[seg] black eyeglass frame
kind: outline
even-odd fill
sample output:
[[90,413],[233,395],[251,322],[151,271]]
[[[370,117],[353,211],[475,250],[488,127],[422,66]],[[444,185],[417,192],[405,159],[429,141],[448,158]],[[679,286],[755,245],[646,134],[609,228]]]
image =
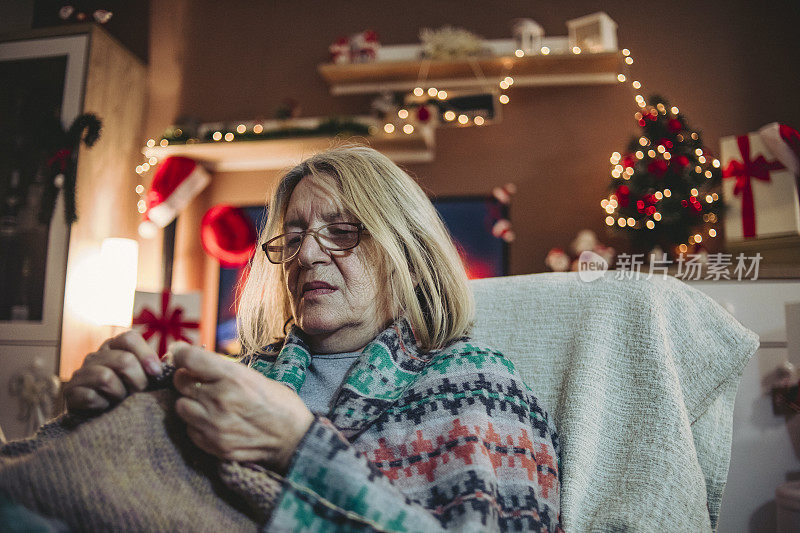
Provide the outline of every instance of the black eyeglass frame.
[[[302,247],[303,240],[308,235],[312,235],[322,250],[327,252],[332,251],[346,251],[356,248],[361,242],[362,235],[369,233],[363,223],[339,222],[335,222],[322,226],[317,229],[307,229],[303,231],[297,231],[287,232],[276,236],[270,239],[261,245],[261,248],[265,254],[269,262],[276,264],[282,264],[290,261],[296,257]],[[319,232],[331,226],[339,226],[346,225],[356,228],[358,234],[354,245],[343,248],[333,248],[323,243],[319,235]],[[300,244],[295,252],[290,256],[278,262],[272,260],[269,255],[268,250],[270,243],[292,234],[300,235]]]

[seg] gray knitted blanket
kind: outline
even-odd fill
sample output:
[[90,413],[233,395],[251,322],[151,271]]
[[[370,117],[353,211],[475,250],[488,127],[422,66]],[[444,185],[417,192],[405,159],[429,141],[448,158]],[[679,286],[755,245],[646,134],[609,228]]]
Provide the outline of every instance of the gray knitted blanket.
[[267,521],[273,505],[282,489],[280,477],[256,464],[223,462],[198,449],[187,437],[184,424],[174,412],[173,405],[178,396],[174,390],[168,388],[134,394],[113,409],[96,418],[86,419],[65,415],[42,427],[34,438],[8,443],[0,449],[0,493],[5,493],[14,501],[42,515],[59,519],[76,531],[255,531]]

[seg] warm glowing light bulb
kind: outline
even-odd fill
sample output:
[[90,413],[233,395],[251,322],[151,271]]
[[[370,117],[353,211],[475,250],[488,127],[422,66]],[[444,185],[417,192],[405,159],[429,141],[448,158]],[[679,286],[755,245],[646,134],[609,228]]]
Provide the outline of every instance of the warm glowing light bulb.
[[701,173],[702,171],[702,169],[699,165],[695,167],[695,172],[697,173]]
[[626,76],[623,74],[618,74],[617,78],[619,82],[625,82],[626,80]]
[[233,141],[234,138],[234,134],[231,132],[227,132],[224,137],[225,142],[229,142]]
[[632,57],[627,57],[626,59],[625,57],[625,62],[629,65],[633,64],[633,62],[634,62]]
[[440,100],[444,100],[446,99],[448,95],[446,91],[444,90],[438,90],[436,95]]
[[506,76],[504,79],[509,86],[512,85],[513,85],[514,81],[512,77],[510,76]]
[[641,151],[637,151],[636,150],[635,155],[638,159],[643,159],[644,155],[645,154]]
[[259,134],[263,132],[263,126],[260,124],[256,124],[253,128],[254,133]]
[[699,155],[698,160],[700,163],[704,163],[706,162],[706,158],[704,156],[700,156]]
[[485,120],[482,116],[476,116],[474,119],[474,123],[479,126],[484,124]]
[[404,109],[400,109],[398,112],[398,117],[402,119],[406,119],[408,116],[409,115],[408,110]]
[[624,49],[622,49],[622,54],[627,57],[628,56],[630,55],[630,51],[626,48]]
[[711,228],[713,229],[709,229],[708,233],[710,237],[715,237],[717,233],[715,229]]
[[691,135],[691,137],[693,140],[697,140],[698,138],[698,134],[695,132],[694,131]]
[[662,145],[658,145],[657,148],[656,148],[659,153],[664,153],[666,150],[664,146]]
[[633,87],[633,88],[637,89],[641,88],[641,83],[638,81],[633,81],[632,85]]
[[604,209],[609,205],[609,201],[607,199],[603,199],[600,203],[601,207]]
[[621,176],[621,172],[618,170],[614,169],[611,173],[614,178],[618,178]]
[[158,160],[156,157],[151,157],[148,159],[148,163],[152,166],[157,164]]
[[680,252],[681,252],[685,253],[688,249],[687,245],[685,244],[680,244],[679,247]]
[[454,112],[451,110],[449,110],[445,112],[444,115],[445,120],[450,121],[454,120],[456,116]]
[[677,107],[673,106],[672,108],[671,106],[671,112],[676,115],[679,114],[679,109]]
[[150,168],[150,165],[147,163],[143,163],[141,166],[143,172],[147,172]]
[[137,174],[142,174],[144,172],[141,166],[142,165],[138,165],[135,170]]
[[656,152],[653,150],[651,149],[647,151],[649,157],[654,158],[656,156]]
[[717,159],[713,159],[712,164],[713,167],[718,168],[720,167],[720,161]]
[[212,134],[212,139],[215,141],[220,141],[222,138],[222,133],[219,131],[217,131]]
[[246,132],[246,126],[243,124],[239,124],[236,129],[237,133],[242,134]]
[[548,55],[550,52],[551,51],[549,47],[545,46],[544,46],[542,47],[541,48],[541,53],[544,55]]
[[515,56],[520,58],[524,56],[524,51],[520,49],[517,49],[515,52]]
[[500,103],[505,104],[506,104],[509,102],[509,98],[507,95],[503,94],[504,95],[500,95],[499,98]]
[[663,195],[660,191],[656,191],[654,194],[654,197],[658,200],[662,199]]
[[575,54],[580,54],[581,52],[581,48],[577,46],[575,46],[572,48],[572,52]]
[[690,193],[692,196],[696,196],[700,193],[699,192],[696,188],[692,188],[690,191]]
[[626,220],[623,218],[619,218],[618,217],[617,222],[620,227],[625,227],[626,223]]
[[509,85],[508,84],[505,80],[501,80],[499,83],[499,87],[504,90],[507,89],[508,89]]
[[462,124],[467,124],[469,120],[469,118],[464,114],[460,114],[458,118],[458,122]]
[[403,132],[407,134],[409,134],[413,133],[414,129],[413,125],[409,124],[405,124],[403,127]]
[[663,193],[665,197],[670,197],[671,195],[671,190],[667,188],[668,189],[664,189]]
[[434,97],[438,94],[438,90],[434,87],[432,87],[428,89],[428,94],[430,97]]
[[661,213],[657,212],[656,211],[653,215],[654,220],[659,221],[660,221],[662,217]]
[[648,220],[646,223],[646,227],[649,229],[654,229],[655,225],[656,224],[652,221],[654,220]]
[[393,133],[395,131],[395,127],[394,125],[390,123],[386,123],[384,126],[384,131],[389,134]]
[[165,147],[169,144],[167,139],[162,139],[159,144],[161,145],[159,146]]
[[702,149],[698,148],[695,150],[695,154],[698,156],[701,156],[703,153]]
[[702,236],[701,234],[697,234],[694,236],[694,240],[698,243],[702,242]]
[[423,88],[419,87],[417,87],[413,90],[413,94],[418,97],[423,96],[424,92]]
[[719,198],[717,193],[712,193],[712,197],[715,202]]
[[146,142],[146,146],[151,148],[155,146],[155,140],[151,138]]
[[607,216],[605,220],[606,224],[609,226],[613,226],[614,224],[614,218],[611,216]]
[[144,213],[146,210],[146,204],[145,200],[141,199],[137,202],[137,209],[139,213]]
[[649,144],[649,140],[645,137],[641,137],[639,140],[640,145],[642,146],[646,146]]
[[627,224],[632,227],[634,226],[636,222],[634,218],[633,217],[629,217],[628,219],[627,217]]
[[671,158],[671,154],[669,152],[665,152],[663,155],[663,158],[666,160],[670,160]]
[[144,190],[144,186],[140,184],[138,184],[135,188],[135,192],[140,195],[143,194]]
[[705,199],[707,203],[712,203],[713,201],[713,197],[709,194],[710,195],[706,195]]

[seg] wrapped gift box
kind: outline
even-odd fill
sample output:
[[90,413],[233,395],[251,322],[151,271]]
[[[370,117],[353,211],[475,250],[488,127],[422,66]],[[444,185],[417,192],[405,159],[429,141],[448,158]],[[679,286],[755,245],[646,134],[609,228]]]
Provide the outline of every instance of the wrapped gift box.
[[726,241],[737,242],[754,238],[777,237],[800,234],[800,202],[796,177],[768,147],[771,132],[777,128],[776,123],[744,136],[731,136],[720,139],[723,176],[722,191],[728,208],[724,217]]
[[141,332],[144,338],[157,352],[159,356],[163,357],[169,344],[177,340],[181,340],[194,345],[199,345],[200,336],[199,327],[201,308],[201,293],[174,294],[166,291],[157,293],[137,291],[134,298],[133,319],[132,327]]

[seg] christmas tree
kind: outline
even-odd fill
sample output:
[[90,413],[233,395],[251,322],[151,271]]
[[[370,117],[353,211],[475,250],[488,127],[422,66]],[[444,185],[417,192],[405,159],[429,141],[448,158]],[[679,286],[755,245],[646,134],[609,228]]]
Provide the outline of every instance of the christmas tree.
[[723,206],[717,190],[721,180],[720,162],[704,150],[700,134],[689,126],[684,116],[664,99],[653,95],[647,102],[640,94],[635,97],[640,108],[635,117],[643,133],[632,139],[625,154],[614,152],[611,157],[612,177],[609,196],[600,203],[607,213],[606,224],[627,236],[636,251],[646,252],[659,245],[664,251],[672,251],[677,245],[679,253],[699,247],[702,241],[718,236],[715,225],[720,218]]

